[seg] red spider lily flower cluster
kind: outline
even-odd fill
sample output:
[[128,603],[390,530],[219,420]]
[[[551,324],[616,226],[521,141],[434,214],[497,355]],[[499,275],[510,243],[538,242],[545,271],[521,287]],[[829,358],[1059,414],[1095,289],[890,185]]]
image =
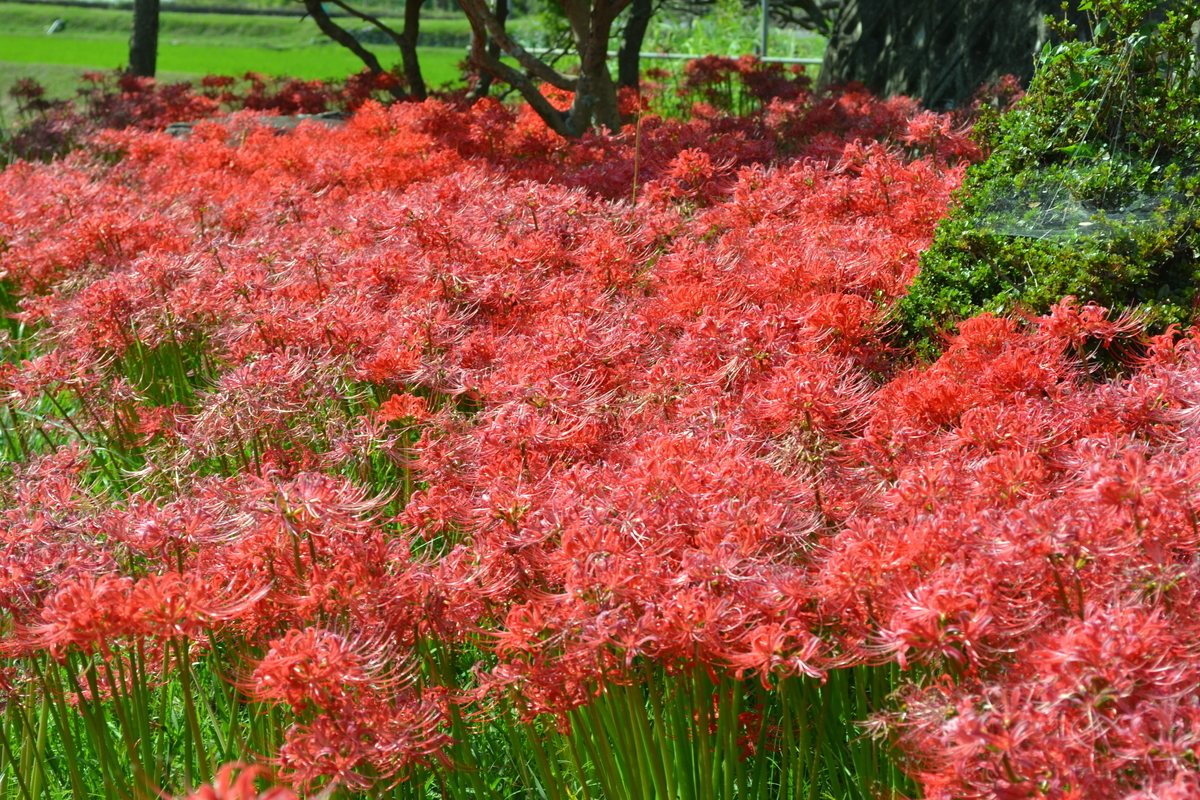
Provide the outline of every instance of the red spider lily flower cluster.
[[74,101],[53,101],[45,99],[45,88],[32,79],[21,79],[8,91],[17,104],[21,120],[6,138],[6,150],[19,157],[43,160],[62,155],[102,129],[133,127],[158,130],[172,123],[203,119],[214,115],[245,110],[272,115],[322,114],[329,111],[354,111],[369,100],[386,100],[401,82],[391,73],[373,74],[365,70],[342,81],[328,81],[273,78],[250,72],[239,77],[211,75],[204,77],[197,92],[189,82],[168,83],[124,73],[84,72],[84,84]]
[[[683,122],[649,118],[619,134],[595,134],[568,148],[527,113],[486,101],[468,109],[440,100],[382,108],[369,102],[340,130],[307,125],[284,137],[244,119],[199,124],[188,142],[137,129],[106,133],[52,165],[14,164],[0,174],[0,264],[33,338],[10,341],[0,400],[11,419],[52,418],[54,431],[14,428],[11,448],[28,456],[0,486],[5,517],[0,599],[18,624],[4,635],[13,656],[103,651],[145,639],[240,640],[258,649],[237,680],[248,697],[290,708],[293,721],[272,761],[296,787],[363,789],[443,759],[460,708],[512,703],[523,716],[563,715],[654,663],[673,673],[699,667],[761,682],[895,660],[913,676],[886,718],[929,797],[1184,797],[1195,785],[1200,683],[1196,507],[1200,355],[1194,331],[1144,340],[1139,321],[1067,298],[1044,318],[964,320],[935,364],[913,368],[889,345],[888,308],[905,290],[967,163],[980,156],[960,124],[901,99],[882,102],[853,87],[820,100],[800,89],[745,119],[712,114]],[[413,663],[471,648],[480,654],[469,686]],[[204,797],[252,797],[254,780],[223,772]]]

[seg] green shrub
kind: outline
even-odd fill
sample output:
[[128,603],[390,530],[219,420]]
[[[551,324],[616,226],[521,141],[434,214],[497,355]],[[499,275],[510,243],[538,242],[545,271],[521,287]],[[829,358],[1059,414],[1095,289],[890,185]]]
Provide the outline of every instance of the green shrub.
[[1017,109],[1000,119],[985,120],[978,130],[993,154],[969,172],[956,207],[938,229],[934,243],[921,259],[921,272],[897,310],[906,342],[928,351],[940,332],[956,321],[984,311],[1042,313],[1065,295],[1146,314],[1155,328],[1193,321],[1200,256],[1200,229],[1196,198],[1200,183],[1200,91],[1192,26],[1200,20],[1199,0],[1095,0],[1079,3],[1089,16],[1093,35],[1086,41],[1065,23],[1053,23],[1062,43],[1045,47],[1029,93]]

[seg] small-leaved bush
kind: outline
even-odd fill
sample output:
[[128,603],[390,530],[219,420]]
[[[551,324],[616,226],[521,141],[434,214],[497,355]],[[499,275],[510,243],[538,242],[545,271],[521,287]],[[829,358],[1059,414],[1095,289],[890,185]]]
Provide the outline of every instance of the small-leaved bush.
[[1090,39],[1063,23],[1053,23],[1061,43],[1045,47],[1030,92],[1016,111],[976,129],[992,152],[989,159],[972,170],[962,188],[958,207],[940,227],[934,244],[922,257],[920,275],[899,308],[904,339],[923,349],[951,324],[984,311],[1000,313],[1043,313],[1066,294],[1111,307],[1135,309],[1156,329],[1192,321],[1200,234],[1195,197],[1200,186],[1200,81],[1191,29],[1200,18],[1200,3],[1153,0],[1096,0],[1080,4],[1090,14]]

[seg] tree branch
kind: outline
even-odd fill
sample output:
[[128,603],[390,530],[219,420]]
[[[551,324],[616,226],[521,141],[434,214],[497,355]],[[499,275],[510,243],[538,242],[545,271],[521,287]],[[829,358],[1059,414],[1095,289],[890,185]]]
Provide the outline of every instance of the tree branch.
[[394,40],[398,47],[402,45],[402,34],[396,31],[377,18],[369,14],[360,11],[351,7],[341,0],[330,0],[328,1],[341,8],[351,15],[370,23],[384,32]]
[[[491,37],[501,48],[534,76],[555,87],[567,91],[575,91],[577,83],[576,79],[555,70],[525,50],[511,38],[495,17],[487,8],[484,0],[459,0],[474,28],[477,19]],[[507,73],[502,76],[476,57],[476,48],[472,48],[472,59],[478,66],[487,68],[495,75],[518,86],[507,78]],[[486,50],[478,50],[482,55],[486,55]],[[515,72],[510,67],[504,67],[509,72]],[[487,39],[477,34],[476,39]],[[493,59],[494,63],[501,64],[498,60]]]
[[361,59],[370,71],[377,74],[385,71],[374,54],[365,48],[348,32],[332,21],[323,8],[321,0],[304,0],[305,7],[323,33],[338,43],[350,50]]
[[[565,137],[570,137],[566,124],[565,114],[554,107],[533,82],[523,73],[505,64],[501,60],[490,55],[486,48],[486,38],[479,29],[473,39],[471,60],[497,77],[515,87],[552,130]],[[476,22],[472,19],[473,28]],[[463,0],[464,4],[471,0]]]

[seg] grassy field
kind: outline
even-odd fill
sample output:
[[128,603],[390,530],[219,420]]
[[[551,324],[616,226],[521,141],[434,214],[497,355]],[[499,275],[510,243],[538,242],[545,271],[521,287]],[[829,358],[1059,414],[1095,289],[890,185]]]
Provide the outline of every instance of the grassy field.
[[[310,18],[234,14],[173,12],[165,5],[161,18],[160,38],[167,41],[212,43],[215,39],[224,43],[298,46],[324,42],[325,37]],[[47,38],[106,38],[117,36],[127,40],[130,31],[131,10],[116,8],[86,8],[46,5],[31,5],[0,2],[0,33],[41,36],[55,19],[61,19],[67,24],[64,32]],[[434,38],[455,37],[465,45],[469,37],[469,26],[464,17],[450,18],[428,18],[422,20],[422,35]],[[342,17],[340,23],[352,30],[367,24]],[[402,24],[400,20],[384,16],[385,21],[396,26]]]
[[[270,75],[288,75],[307,79],[341,77],[362,70],[362,62],[347,50],[336,45],[279,47],[263,45],[207,44],[168,41],[160,42],[158,65],[162,71],[196,74],[241,74],[251,70]],[[0,35],[0,51],[8,63],[71,65],[106,70],[122,67],[128,58],[128,40],[78,39]],[[465,57],[463,51],[453,48],[422,48],[422,71],[432,86],[457,80],[459,75],[457,64]],[[385,66],[400,60],[397,52],[384,46],[375,46],[374,50]]]
[[[183,13],[164,11],[160,20],[159,79],[166,81],[194,81],[206,74],[242,74],[248,71],[313,79],[341,78],[362,69],[362,63],[352,53],[326,39],[310,18]],[[11,120],[16,108],[6,92],[17,79],[31,76],[47,87],[51,98],[73,97],[83,71],[116,69],[127,62],[131,14],[128,10],[41,6],[0,2],[0,110],[3,120]],[[464,50],[459,47],[422,47],[422,70],[430,87],[459,82]],[[447,38],[462,33],[465,19],[429,19],[422,26],[436,37]],[[399,61],[399,52],[391,45],[368,45],[386,67]],[[50,36],[44,31],[56,18],[65,21],[65,30]]]

